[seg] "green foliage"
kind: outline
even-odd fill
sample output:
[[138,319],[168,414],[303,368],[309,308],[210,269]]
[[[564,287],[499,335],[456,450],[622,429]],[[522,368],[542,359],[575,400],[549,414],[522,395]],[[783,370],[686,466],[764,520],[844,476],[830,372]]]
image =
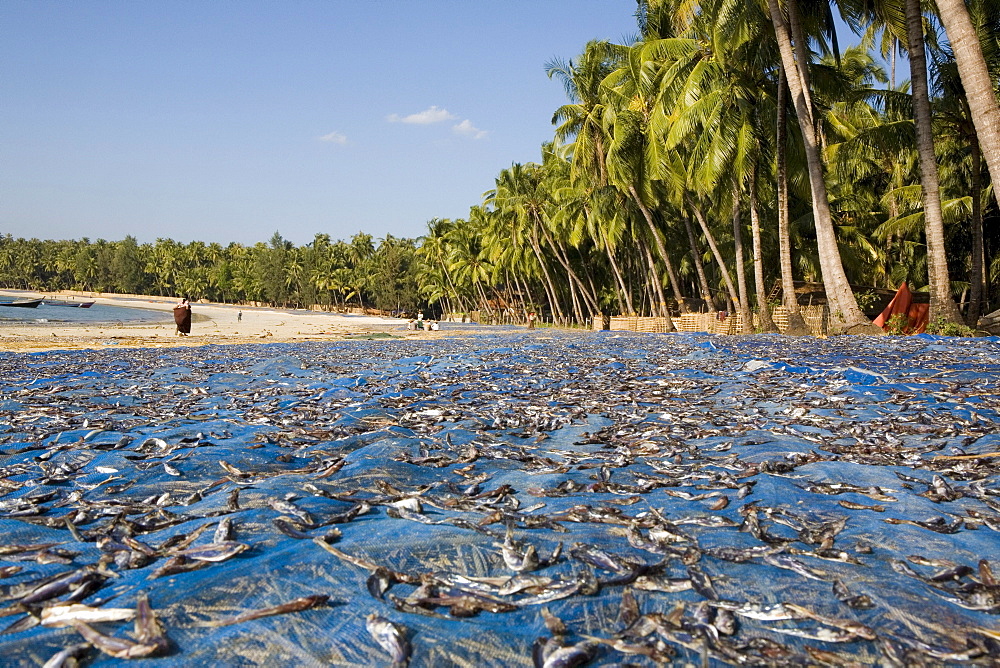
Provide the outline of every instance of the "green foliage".
[[870,290],[855,294],[859,308],[863,311],[866,311],[874,307],[878,302],[879,298],[878,294]]
[[891,316],[886,324],[885,330],[887,334],[894,335],[904,335],[909,325],[909,320],[907,314],[903,313],[898,313]]
[[926,330],[928,334],[944,336],[973,336],[974,333],[972,329],[960,323],[946,321],[943,316],[938,316],[934,321],[929,322]]
[[185,245],[162,237],[152,244],[140,244],[130,236],[121,241],[87,240],[42,241],[0,236],[0,287],[41,291],[74,290],[178,296],[220,302],[263,302],[276,306],[341,308],[374,306],[388,310],[403,308],[413,310],[425,307],[416,275],[416,241],[388,236],[379,244],[368,234],[358,234],[349,242],[333,241],[326,235],[317,235],[313,242],[299,248],[276,232],[267,243],[261,242],[249,247],[234,243],[226,247],[195,241]]

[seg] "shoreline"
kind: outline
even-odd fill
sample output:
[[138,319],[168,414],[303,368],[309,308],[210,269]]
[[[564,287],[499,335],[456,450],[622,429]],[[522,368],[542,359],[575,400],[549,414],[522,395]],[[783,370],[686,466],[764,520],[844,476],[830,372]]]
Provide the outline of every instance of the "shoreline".
[[[464,333],[458,330],[422,331],[406,330],[406,319],[341,314],[319,311],[274,309],[276,308],[207,303],[193,303],[192,308],[193,323],[190,336],[177,336],[173,322],[128,324],[119,322],[73,323],[4,322],[0,327],[0,352],[40,352],[56,350],[82,350],[143,347],[158,348],[286,342],[349,340],[374,335],[390,335],[395,338],[440,338]],[[176,299],[154,296],[110,296],[60,292],[56,298],[76,296],[104,305],[128,308],[139,308],[171,314]],[[16,290],[3,290],[12,297],[43,298],[54,294]],[[242,323],[237,316],[241,310],[243,314]]]

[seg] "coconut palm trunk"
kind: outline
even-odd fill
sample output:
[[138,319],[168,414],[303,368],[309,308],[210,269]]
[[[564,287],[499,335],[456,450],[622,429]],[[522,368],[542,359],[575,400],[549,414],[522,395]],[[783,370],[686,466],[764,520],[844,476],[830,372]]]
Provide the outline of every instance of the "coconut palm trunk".
[[767,302],[764,280],[760,218],[757,205],[756,188],[757,165],[755,163],[750,173],[749,192],[749,207],[751,219],[755,292],[759,315],[758,330],[764,332],[774,332],[778,331],[771,317],[770,306]]
[[662,317],[666,317],[668,331],[674,331],[673,324],[669,312],[658,271],[651,251],[648,244],[643,244],[643,248],[647,263],[648,269],[648,277],[647,282],[652,288],[651,299],[656,300],[656,306],[651,305],[650,313],[654,315],[658,314]]
[[1000,205],[1000,189],[995,186],[1000,183],[1000,108],[977,34],[971,20],[964,0],[937,0],[939,15],[947,33],[957,65],[962,84],[966,94],[972,118],[994,188],[994,196]]
[[[832,333],[882,333],[861,312],[846,276],[840,255],[830,209],[814,116],[812,110],[811,95],[798,70],[800,60],[804,71],[807,61],[807,44],[800,42],[797,46],[800,53],[797,60],[791,37],[791,30],[781,11],[777,0],[768,0],[768,8],[774,28],[785,73],[803,138],[809,176],[819,259],[827,300],[830,310],[830,327]],[[789,0],[790,5],[796,0]]]
[[550,304],[550,308],[554,316],[559,320],[563,320],[563,315],[559,300],[544,260],[544,257],[538,242],[536,230],[533,228],[529,236],[530,244],[543,275],[543,285]]
[[754,330],[753,315],[749,305],[744,262],[744,253],[742,239],[741,199],[737,184],[734,184],[732,220],[734,239],[735,262],[739,297],[738,306],[742,322],[742,334],[752,334]]
[[971,146],[972,173],[971,178],[972,208],[972,228],[973,244],[970,271],[970,295],[966,318],[966,324],[971,327],[976,327],[982,310],[982,303],[986,285],[983,218],[982,213],[982,163],[978,140],[974,139]]
[[734,305],[739,305],[739,298],[726,263],[718,248],[717,244],[699,207],[686,195],[687,202],[700,226],[716,262],[722,274],[726,286],[729,299]]
[[689,216],[683,216],[686,230],[688,237],[692,255],[696,270],[703,299],[709,311],[713,312],[717,310],[707,279],[704,269],[704,265],[694,232],[690,220]]
[[667,271],[674,297],[680,307],[683,303],[678,279],[663,240],[656,227],[651,212],[642,201],[634,185],[629,185],[629,191],[640,210],[653,238]]
[[905,8],[907,28],[907,45],[911,74],[911,85],[924,212],[930,303],[930,319],[934,320],[941,317],[950,322],[961,322],[961,317],[950,290],[938,175],[934,152],[923,28],[923,17],[920,10],[920,0],[905,0]]
[[788,310],[788,325],[784,333],[791,335],[806,335],[810,333],[802,317],[794,288],[789,223],[790,214],[789,205],[787,165],[787,82],[783,65],[778,64],[776,140],[777,215],[778,223],[779,260],[782,290],[782,305]]
[[529,305],[533,310],[535,307],[535,301],[530,288],[530,282],[526,279],[522,285],[517,273],[515,271],[513,278],[516,288],[520,297],[520,308],[522,313],[526,315]]
[[588,310],[592,313],[598,311],[596,297],[591,295],[582,281],[572,267],[564,246],[561,242],[557,242],[550,234],[543,222],[539,220],[537,223],[541,228],[545,239],[559,263],[567,273],[571,288],[575,285],[580,291],[586,303]]
[[616,280],[619,286],[619,292],[617,296],[620,309],[623,299],[629,315],[634,313],[631,293],[626,284],[613,249],[605,232],[602,226],[598,222],[597,228],[601,243],[605,250],[611,267]]

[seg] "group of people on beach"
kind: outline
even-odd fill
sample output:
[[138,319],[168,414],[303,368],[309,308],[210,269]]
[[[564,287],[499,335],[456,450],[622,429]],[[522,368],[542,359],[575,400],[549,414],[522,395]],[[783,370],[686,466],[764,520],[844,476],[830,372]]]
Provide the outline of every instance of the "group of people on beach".
[[425,321],[421,310],[417,315],[416,319],[409,319],[407,325],[407,329],[411,331],[417,330],[438,331],[440,328],[438,321],[427,320]]

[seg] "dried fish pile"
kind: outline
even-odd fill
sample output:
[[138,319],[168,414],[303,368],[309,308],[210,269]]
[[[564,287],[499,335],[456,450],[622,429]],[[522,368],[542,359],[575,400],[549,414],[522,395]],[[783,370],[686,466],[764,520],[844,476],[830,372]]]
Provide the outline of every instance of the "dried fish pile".
[[996,665],[1000,650],[1000,480],[1000,431],[998,427],[1000,348],[997,339],[871,338],[807,339],[537,334],[486,335],[464,339],[153,350],[5,354],[0,359],[0,653],[6,666],[112,665],[124,659],[152,665],[255,665],[536,666],[696,664],[755,666]]

